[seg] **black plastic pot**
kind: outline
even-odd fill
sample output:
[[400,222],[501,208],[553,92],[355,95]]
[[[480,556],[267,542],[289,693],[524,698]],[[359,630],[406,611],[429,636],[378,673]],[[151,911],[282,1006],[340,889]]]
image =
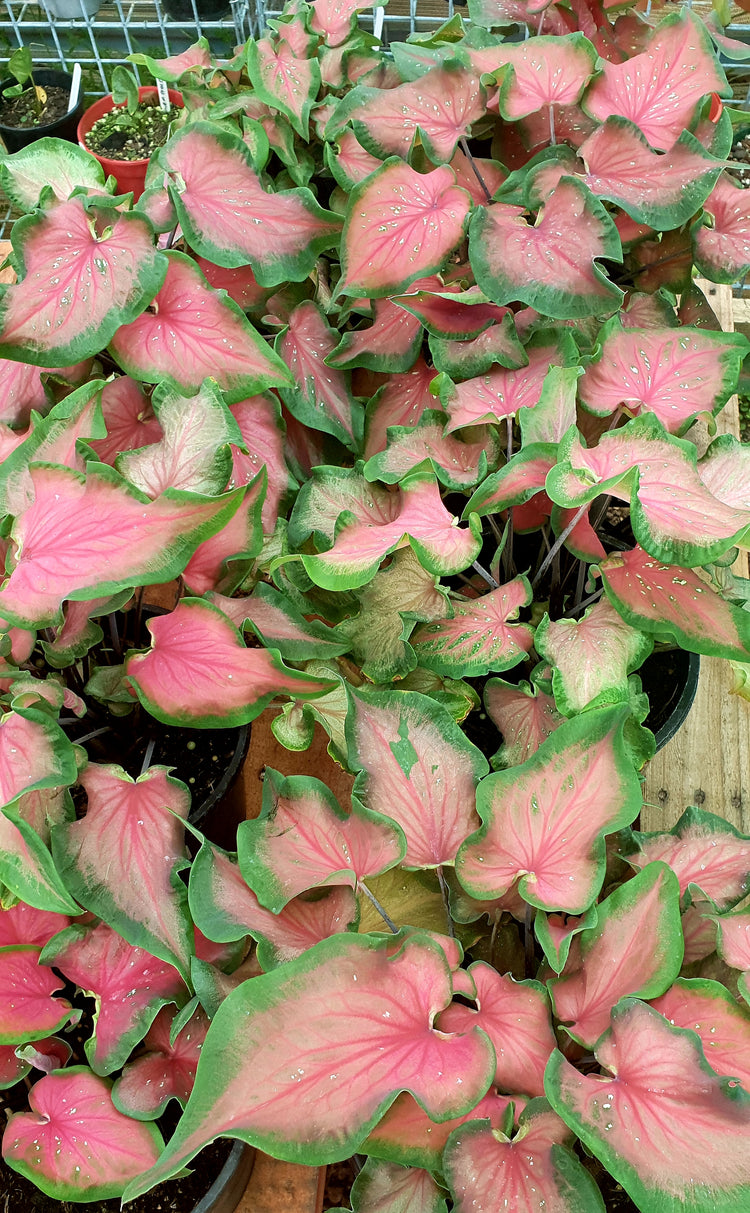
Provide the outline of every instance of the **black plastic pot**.
[[[15,152],[44,137],[54,137],[64,139],[73,143],[77,142],[77,126],[85,108],[82,95],[74,110],[53,122],[30,127],[13,127],[0,123],[0,136],[9,152]],[[72,83],[71,76],[59,70],[51,69],[39,69],[34,72],[35,82],[42,86],[53,86],[64,87],[69,93]],[[0,92],[16,83],[13,79],[8,78],[0,82]]]
[[[213,21],[221,19],[230,11],[230,4],[225,0],[195,0],[195,7],[199,19],[205,21]],[[165,0],[165,9],[168,17],[174,20],[185,21],[195,21],[195,15],[191,0]]]
[[695,698],[700,668],[700,656],[680,649],[653,652],[638,672],[644,691],[648,694],[651,710],[643,724],[654,732],[657,752],[671,740],[685,721]]
[[245,1190],[255,1163],[256,1151],[241,1141],[235,1141],[224,1167],[207,1193],[193,1208],[192,1213],[233,1213]]

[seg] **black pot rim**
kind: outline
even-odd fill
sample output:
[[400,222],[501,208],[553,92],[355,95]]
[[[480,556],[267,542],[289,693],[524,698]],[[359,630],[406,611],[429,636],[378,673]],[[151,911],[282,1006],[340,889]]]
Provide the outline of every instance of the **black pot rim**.
[[215,1209],[219,1213],[228,1213],[235,1209],[246,1186],[254,1167],[256,1156],[256,1150],[240,1140],[235,1140],[223,1168],[208,1191],[193,1208],[191,1213],[211,1213]]
[[696,695],[700,670],[700,655],[682,650],[688,658],[688,667],[686,680],[679,698],[670,716],[655,734],[656,752],[660,751],[676,734],[685,722]]
[[[73,111],[67,112],[52,122],[37,126],[30,127],[10,126],[0,121],[0,131],[7,131],[16,134],[32,134],[34,141],[57,129],[64,123],[79,115],[83,108],[83,98],[81,94],[77,105]],[[53,85],[67,83],[69,90],[72,85],[72,75],[59,69],[42,69],[36,69],[34,74],[41,84],[49,83]],[[6,88],[13,84],[13,78],[9,77],[0,81],[0,94]]]

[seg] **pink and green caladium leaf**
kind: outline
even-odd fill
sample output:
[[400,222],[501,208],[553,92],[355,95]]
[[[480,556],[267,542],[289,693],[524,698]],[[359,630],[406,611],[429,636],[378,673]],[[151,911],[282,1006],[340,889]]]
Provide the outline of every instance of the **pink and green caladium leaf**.
[[562,724],[523,766],[489,775],[477,788],[477,807],[483,826],[463,844],[456,858],[456,871],[461,885],[475,898],[491,899],[503,895],[518,882],[519,892],[526,902],[543,910],[582,914],[599,894],[605,871],[605,835],[630,823],[640,810],[642,797],[633,758],[623,736],[630,711],[625,708],[595,709]]
[[714,1071],[719,1075],[739,1079],[746,1091],[750,1090],[750,1010],[737,1002],[723,985],[711,980],[687,980],[679,978],[663,995],[651,1001],[651,1005],[657,1010],[674,1026],[695,1031],[700,1038],[706,1059]]
[[619,887],[598,905],[598,920],[595,926],[583,931],[576,937],[567,963],[561,976],[548,982],[556,1013],[571,1038],[591,1049],[609,1026],[611,1009],[622,998],[629,995],[651,998],[663,993],[678,976],[683,958],[683,941],[680,917],[679,885],[676,876],[666,864],[656,861]]
[[608,416],[623,404],[634,415],[644,410],[654,412],[671,434],[682,432],[700,414],[715,415],[734,391],[747,345],[740,333],[716,334],[689,328],[649,329],[623,328],[618,318],[613,318],[601,332],[596,353],[586,368],[579,385],[580,400],[588,410],[598,416]]
[[389,508],[390,520],[379,523],[367,520],[362,511],[346,510],[337,520],[333,545],[321,555],[302,555],[302,561],[309,576],[318,585],[327,589],[355,589],[369,581],[386,555],[409,542],[426,571],[442,576],[463,570],[478,556],[481,545],[481,527],[477,518],[470,516],[468,528],[461,528],[442,502],[438,485],[431,473],[420,468],[404,477],[399,492],[390,496]]
[[750,888],[750,840],[724,819],[695,806],[689,806],[670,831],[646,833],[633,831],[627,838],[620,852],[632,867],[639,869],[655,860],[661,860],[670,865],[679,878],[681,896],[690,895],[692,886],[696,886],[720,910],[726,910],[741,900]]
[[0,947],[0,1044],[14,1046],[37,1039],[61,1029],[75,1015],[68,999],[54,997],[54,993],[62,988],[64,981],[44,965],[39,965],[40,947],[21,945]]
[[346,41],[349,35],[355,32],[357,15],[362,11],[374,6],[371,0],[312,0],[312,12],[309,19],[310,29],[323,35],[324,44],[329,47],[337,47]]
[[107,432],[104,438],[90,440],[88,444],[101,461],[113,465],[119,452],[137,449],[158,442],[162,435],[161,428],[151,409],[150,401],[141,385],[127,376],[119,376],[107,381],[102,388],[99,401]]
[[232,268],[250,264],[261,286],[275,286],[288,280],[303,281],[311,271],[320,252],[337,245],[341,220],[318,205],[310,191],[303,188],[267,193],[253,164],[251,153],[238,135],[218,124],[196,122],[174,135],[160,155],[160,163],[168,174],[170,190],[182,228],[192,250],[221,266]]
[[187,890],[178,873],[188,863],[182,822],[187,816],[191,802],[186,786],[169,776],[165,767],[151,767],[135,781],[119,766],[90,763],[78,778],[87,795],[86,815],[79,821],[57,827],[53,833],[53,853],[59,873],[80,904],[104,919],[129,942],[174,965],[187,979],[192,951],[192,927],[187,910]]
[[296,898],[277,914],[263,907],[243,878],[237,864],[223,851],[204,840],[191,868],[189,891],[191,913],[196,923],[210,939],[229,942],[251,936],[258,942],[257,957],[260,968],[267,972],[300,956],[322,940],[358,927],[357,901],[351,887],[335,885],[324,897]]
[[451,1132],[468,1121],[480,1119],[489,1120],[492,1128],[511,1127],[513,1120],[513,1109],[520,1110],[526,1104],[522,1096],[514,1100],[491,1089],[465,1115],[436,1124],[410,1094],[400,1094],[360,1147],[360,1152],[377,1158],[426,1169],[433,1173],[441,1173],[443,1151]]
[[45,138],[34,141],[34,146],[28,145],[11,155],[7,154],[0,156],[0,185],[8,199],[23,212],[31,211],[38,205],[43,191],[51,187],[55,197],[61,201],[67,200],[75,189],[82,187],[95,193],[105,193],[105,177],[101,164],[82,148],[63,139]]
[[[742,970],[745,980],[750,969],[750,910],[742,909],[710,916],[716,927],[717,951],[726,964],[733,968]],[[740,992],[748,1002],[747,986],[743,989],[740,984]]]
[[693,569],[662,563],[637,546],[631,551],[609,555],[599,566],[607,596],[627,623],[657,637],[675,639],[687,650],[746,662],[750,653],[750,624],[743,609],[725,600]]
[[295,50],[285,38],[264,37],[259,39],[250,39],[247,44],[247,71],[255,96],[288,117],[293,128],[302,139],[307,139],[310,110],[318,94],[321,83],[320,64],[315,57],[298,57]]
[[[390,1162],[372,1160],[367,1162],[355,1180],[351,1192],[351,1209],[356,1213],[447,1213],[446,1194],[426,1169],[405,1166]],[[345,1213],[341,1210],[331,1213]]]
[[0,355],[27,362],[66,365],[97,355],[121,325],[135,319],[151,301],[163,283],[168,259],[154,247],[151,225],[143,218],[111,208],[97,208],[94,201],[78,196],[48,210],[23,217],[13,228],[14,257],[19,283],[0,288]]
[[526,576],[520,576],[480,597],[463,602],[454,601],[453,617],[420,625],[410,639],[421,666],[447,677],[467,677],[484,675],[491,671],[501,671],[518,664],[533,646],[533,633],[529,627],[517,621],[518,611],[532,600],[531,587]]
[[207,379],[200,385],[196,394],[188,397],[165,382],[157,385],[152,397],[152,405],[161,429],[161,435],[157,442],[137,450],[124,452],[117,459],[117,469],[130,483],[153,500],[169,488],[211,496],[219,495],[227,485],[232,465],[229,443],[242,444],[242,435],[224,400],[215,380]]
[[532,683],[522,681],[517,684],[507,682],[498,678],[490,678],[485,685],[484,704],[488,715],[503,736],[503,744],[493,760],[493,766],[512,767],[524,763],[563,721],[562,715],[557,711],[554,699]]
[[628,674],[639,667],[653,649],[653,639],[625,622],[608,600],[604,599],[588,609],[580,619],[561,619],[553,622],[546,614],[536,630],[534,644],[539,656],[551,664],[555,703],[564,716],[569,716],[588,708],[629,701]]
[[488,466],[496,466],[499,456],[499,445],[495,434],[486,427],[478,431],[475,441],[444,433],[446,416],[438,410],[426,410],[415,426],[387,428],[387,448],[373,456],[365,465],[364,474],[369,479],[391,484],[398,484],[407,473],[429,460],[438,480],[447,487],[459,489],[473,486],[486,475]]
[[171,1099],[176,1099],[183,1108],[192,1089],[200,1053],[208,1029],[209,1019],[199,1006],[172,1042],[171,1029],[175,1016],[171,1008],[162,1008],[143,1040],[144,1053],[125,1065],[122,1075],[116,1080],[112,1093],[113,1103],[118,1110],[137,1120],[153,1120],[160,1116]]
[[265,468],[261,469],[254,481],[246,485],[240,507],[219,531],[199,545],[185,566],[183,577],[189,592],[197,596],[216,590],[233,593],[251,569],[263,546],[262,511],[266,488]]
[[121,1067],[149,1028],[160,1008],[170,1002],[182,1006],[188,1000],[188,991],[180,975],[173,966],[156,958],[141,948],[132,946],[105,923],[92,926],[73,925],[53,938],[42,951],[42,963],[59,969],[63,975],[96,1000],[95,1031],[84,1047],[89,1062],[97,1074],[109,1074]]
[[612,1075],[583,1075],[558,1052],[553,1053],[546,1072],[547,1097],[554,1108],[645,1213],[696,1213],[709,1209],[722,1213],[736,1213],[750,1200],[750,1098],[735,1081],[718,1078],[707,1063],[696,1033],[671,1027],[657,1011],[629,997],[612,1010],[612,1029],[598,1044],[596,1059]]
[[268,584],[260,581],[250,597],[227,598],[219,594],[209,594],[209,600],[222,611],[240,631],[249,623],[266,647],[278,648],[283,658],[297,663],[316,658],[324,659],[345,653],[348,647],[345,640],[338,640],[335,630],[318,620],[308,620],[289,598]]
[[601,74],[589,88],[584,103],[587,113],[603,122],[611,115],[618,115],[633,121],[653,149],[664,151],[671,149],[684,130],[690,126],[700,99],[710,92],[729,97],[731,92],[702,22],[689,11],[667,16],[654,31],[645,50],[621,63],[601,61]]
[[694,234],[695,262],[700,273],[712,281],[731,284],[744,276],[750,267],[750,209],[744,191],[727,176],[722,175],[705,204],[705,210],[711,218],[711,223],[699,227]]
[[19,708],[0,716],[0,807],[15,806],[23,794],[36,790],[57,788],[74,784],[78,775],[74,749],[62,729],[46,712],[30,708]]
[[484,1213],[503,1213],[507,1210],[544,1208],[559,1213],[603,1213],[605,1207],[595,1181],[572,1152],[573,1135],[544,1099],[534,1099],[521,1113],[517,1133],[511,1138],[502,1131],[475,1120],[453,1132],[443,1155],[444,1172],[454,1201],[454,1213],[470,1213],[478,1207]]
[[[476,337],[492,325],[502,321],[509,311],[488,301],[479,288],[473,287],[465,291],[444,290],[437,286],[431,289],[425,287],[415,290],[414,283],[409,292],[394,297],[393,302],[419,319],[430,335],[458,340],[465,340]],[[519,365],[526,365],[522,353]]]
[[128,1183],[157,1161],[163,1145],[162,1135],[154,1125],[137,1123],[117,1110],[112,1103],[110,1082],[93,1074],[86,1066],[76,1066],[43,1076],[29,1094],[29,1111],[17,1113],[11,1117],[3,1139],[3,1156],[7,1164],[55,1200],[90,1201],[120,1196]]
[[348,374],[327,364],[326,359],[337,349],[338,333],[328,323],[320,306],[311,300],[305,300],[290,314],[287,329],[277,340],[276,352],[290,372],[293,386],[282,387],[281,394],[283,401],[295,417],[304,424],[331,434],[348,446],[356,446],[361,436],[363,421],[361,405],[353,398]]
[[240,823],[237,833],[238,857],[241,873],[263,906],[278,914],[292,898],[306,891],[330,884],[347,884],[356,889],[359,883],[400,863],[406,850],[403,834],[391,819],[365,809],[354,798],[351,814],[344,813],[333,794],[321,781],[308,776],[285,777],[267,767],[264,776],[262,813],[258,818]]
[[374,395],[367,406],[364,455],[367,459],[387,446],[387,430],[390,426],[405,425],[414,425],[425,411],[435,407],[435,399],[429,388],[435,378],[435,370],[428,366],[421,354],[406,373],[390,375],[387,382]]
[[343,936],[324,941],[294,962],[243,984],[222,1003],[213,1019],[201,1054],[195,1086],[177,1131],[158,1166],[127,1190],[129,1199],[179,1170],[206,1142],[225,1131],[289,1161],[322,1163],[346,1157],[359,1145],[400,1091],[409,1090],[437,1122],[467,1112],[488,1088],[494,1067],[494,1053],[485,1035],[476,1030],[464,1036],[445,1035],[432,1027],[435,1015],[451,1000],[450,969],[443,950],[425,935],[407,937]]
[[454,1002],[438,1017],[437,1025],[440,1030],[448,1032],[464,1032],[475,1026],[481,1027],[492,1041],[496,1056],[495,1086],[507,1093],[516,1093],[536,1096],[544,1094],[544,1069],[556,1043],[547,992],[541,984],[532,981],[516,982],[510,974],[502,975],[485,962],[475,962],[468,969],[476,985],[476,1009]]
[[396,821],[405,835],[407,848],[403,865],[412,868],[430,868],[453,863],[457,848],[477,824],[474,804],[476,785],[489,768],[485,757],[470,743],[444,707],[428,697],[415,692],[363,691],[351,692],[352,709],[346,725],[350,767],[360,772],[355,785],[356,793],[371,810]]
[[544,491],[547,477],[557,462],[557,445],[553,443],[532,443],[517,452],[506,465],[497,472],[491,474],[475,492],[467,505],[466,510],[477,515],[496,514],[506,508],[523,504]]
[[536,911],[534,922],[535,934],[550,967],[557,975],[564,969],[569,956],[571,946],[577,935],[596,926],[598,919],[598,906],[592,905],[583,916],[573,916],[557,914],[546,914],[540,910]]
[[443,165],[451,161],[460,139],[470,134],[472,125],[485,115],[485,91],[475,73],[454,60],[425,73],[416,81],[404,83],[389,89],[374,89],[359,85],[340,103],[326,131],[327,138],[336,136],[347,122],[351,122],[358,141],[366,150],[383,160],[392,155],[408,161],[417,138],[432,164]]
[[[622,254],[620,240],[614,225],[603,205],[577,178],[564,177],[533,223],[526,220],[524,207],[499,202],[489,207],[478,207],[469,225],[469,258],[478,283],[487,296],[499,304],[522,302],[553,318],[564,319],[614,313],[622,303],[623,295],[597,263],[599,257],[621,262]],[[576,257],[569,254],[573,242],[576,248]]]
[[341,189],[347,192],[381,166],[382,160],[364,149],[351,129],[344,129],[333,140],[324,145],[324,157],[327,165]]
[[229,408],[240,429],[245,450],[233,448],[231,477],[228,488],[252,482],[265,463],[267,482],[266,493],[262,508],[262,525],[264,533],[271,534],[275,527],[280,507],[286,496],[296,485],[287,465],[285,457],[285,429],[278,400],[272,393],[264,393],[236,403]]
[[43,947],[54,934],[70,925],[70,919],[68,915],[40,910],[19,900],[11,908],[0,910],[0,947],[19,944]]
[[[286,668],[273,650],[247,649],[240,634],[221,611],[202,599],[183,598],[172,613],[150,620],[147,625],[152,637],[152,648],[144,653],[131,652],[126,657],[126,673],[141,701],[155,717],[166,723],[203,728],[238,726],[253,720],[276,694],[290,693],[297,698],[313,698],[331,689],[330,682],[308,678],[295,670]],[[185,687],[190,687],[189,700],[185,695]]]
[[335,349],[326,358],[327,366],[344,369],[359,367],[391,374],[409,371],[413,367],[422,345],[422,325],[416,316],[407,315],[402,308],[390,299],[372,300],[372,323],[366,327],[344,333]]
[[463,236],[465,221],[471,207],[470,195],[456,185],[454,172],[444,165],[422,175],[396,157],[391,157],[350,194],[341,247],[342,278],[338,286],[338,293],[376,298],[396,294],[417,279],[440,271]]
[[483,374],[456,384],[441,379],[441,401],[450,418],[446,431],[450,432],[485,421],[494,421],[517,414],[521,408],[533,409],[541,400],[545,378],[552,366],[570,365],[578,356],[571,334],[567,332],[553,334],[545,332],[531,340],[526,348],[527,365],[514,369],[494,365]]
[[[49,835],[49,821],[65,819],[67,815],[66,791],[56,788],[23,794],[12,808],[6,808],[0,816],[0,894],[4,893],[3,885],[14,896],[39,909],[56,913],[77,915],[80,909],[67,891],[56,869],[47,846]],[[76,781],[74,775],[68,782]]]
[[166,582],[180,574],[196,545],[220,528],[236,510],[243,493],[230,493],[212,500],[168,490],[154,503],[126,483],[114,470],[103,464],[90,464],[85,477],[62,467],[42,465],[30,469],[35,495],[34,503],[13,522],[10,532],[16,555],[9,559],[10,574],[0,590],[0,613],[23,627],[54,626],[62,620],[62,605],[65,599],[86,600],[97,599],[134,585]]
[[130,323],[119,328],[110,342],[110,351],[128,375],[147,382],[165,382],[180,390],[194,394],[208,376],[214,378],[229,404],[272,386],[278,386],[289,382],[289,374],[284,364],[247,320],[239,305],[223,293],[209,286],[193,259],[171,250],[165,282],[147,310]]
[[618,430],[604,433],[596,447],[586,450],[578,430],[572,428],[560,444],[558,464],[547,477],[546,490],[556,504],[573,509],[607,491],[630,504],[630,520],[637,543],[661,561],[693,567],[720,558],[737,539],[741,541],[750,523],[750,510],[730,487],[727,501],[712,492],[697,469],[695,445],[670,436],[654,413],[645,413]]
[[714,187],[722,168],[722,163],[709,153],[693,135],[685,130],[667,153],[660,154],[652,150],[638,126],[624,118],[611,116],[586,139],[577,152],[588,170],[584,181],[594,194],[617,204],[636,222],[664,231],[676,228],[687,222],[697,213]]
[[596,70],[597,53],[591,42],[580,32],[559,36],[538,36],[516,44],[503,42],[497,46],[463,51],[476,70],[493,75],[500,87],[498,101],[500,115],[508,121],[516,121],[549,107],[574,105],[579,101],[586,85]]

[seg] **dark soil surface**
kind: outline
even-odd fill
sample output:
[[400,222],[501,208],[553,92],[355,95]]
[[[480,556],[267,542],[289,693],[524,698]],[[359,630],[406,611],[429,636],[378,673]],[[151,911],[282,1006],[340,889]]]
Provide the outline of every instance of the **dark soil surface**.
[[734,143],[729,159],[740,163],[728,170],[737,183],[744,188],[750,187],[750,133]]
[[[0,124],[14,128],[28,128],[52,123],[66,115],[69,101],[69,92],[60,86],[49,86],[44,89],[46,100],[38,114],[34,88],[28,88],[17,97],[0,97]],[[5,1212],[0,1204],[0,1213]]]
[[90,150],[113,160],[130,161],[146,159],[167,140],[171,123],[179,113],[179,108],[172,106],[169,112],[162,111],[157,104],[142,102],[133,114],[128,114],[126,106],[117,106],[99,119],[85,137],[87,145]]
[[329,1165],[326,1171],[326,1175],[323,1208],[324,1212],[330,1209],[346,1209],[350,1207],[350,1194],[352,1185],[359,1171],[359,1167],[352,1157],[341,1162]]

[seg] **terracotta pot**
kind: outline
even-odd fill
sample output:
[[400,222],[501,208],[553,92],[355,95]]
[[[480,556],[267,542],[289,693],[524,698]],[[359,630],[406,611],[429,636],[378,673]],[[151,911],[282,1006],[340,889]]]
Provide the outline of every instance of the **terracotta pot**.
[[235,1213],[322,1213],[325,1185],[326,1167],[316,1168],[278,1161],[258,1151],[250,1179]]
[[[0,136],[9,152],[15,152],[43,137],[53,137],[75,142],[77,137],[77,126],[82,117],[84,108],[83,100],[79,98],[79,103],[73,111],[52,122],[32,127],[14,127],[0,124]],[[41,86],[57,86],[65,88],[69,94],[72,83],[72,77],[64,72],[52,69],[39,69],[34,71],[35,82]],[[16,82],[8,77],[0,82],[0,92]]]
[[[143,193],[146,174],[150,158],[129,161],[115,160],[91,151],[86,142],[86,137],[96,121],[116,107],[111,94],[92,104],[81,117],[77,127],[77,136],[80,146],[95,156],[102,166],[106,175],[115,176],[119,192],[124,193],[133,192],[135,202]],[[157,89],[151,85],[139,88],[139,101],[157,97]],[[182,106],[183,101],[181,92],[172,89],[168,90],[170,102],[176,106]]]

